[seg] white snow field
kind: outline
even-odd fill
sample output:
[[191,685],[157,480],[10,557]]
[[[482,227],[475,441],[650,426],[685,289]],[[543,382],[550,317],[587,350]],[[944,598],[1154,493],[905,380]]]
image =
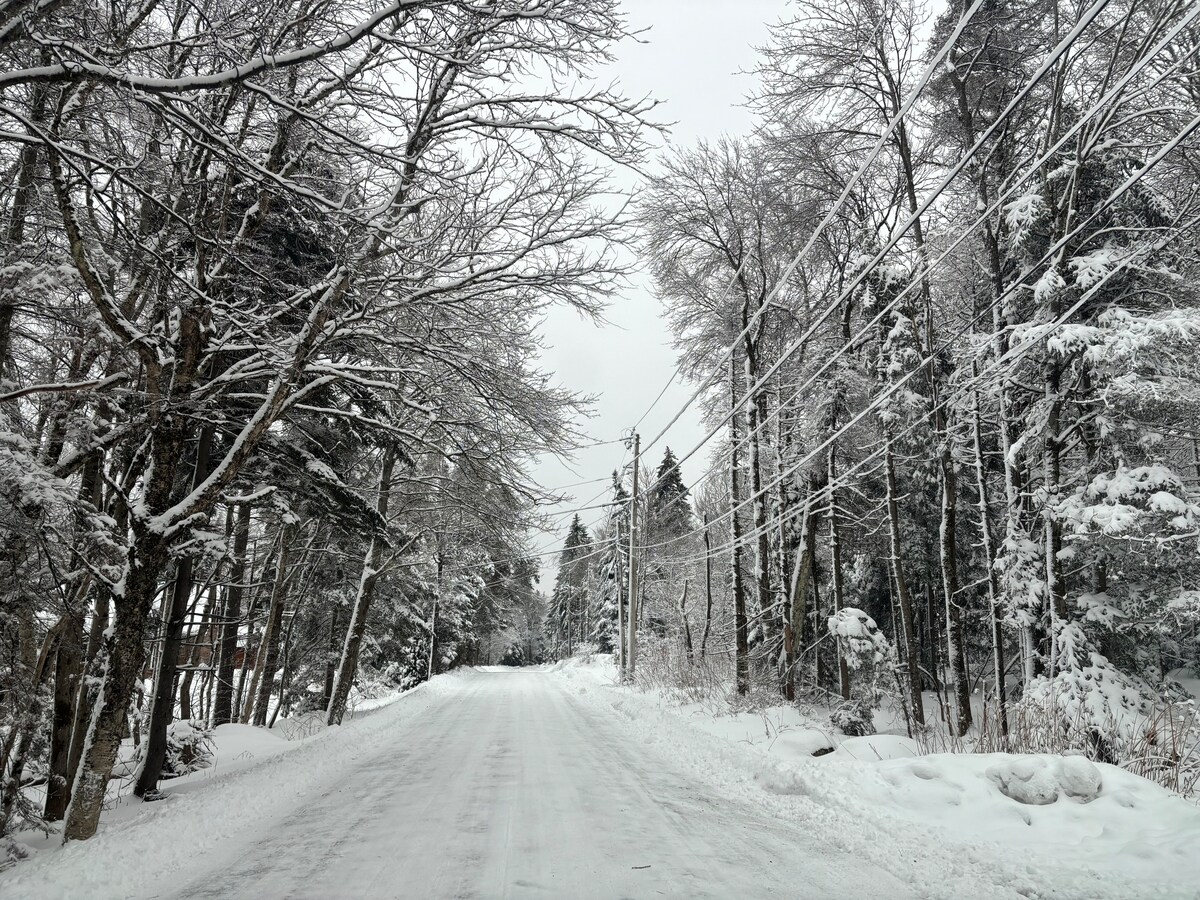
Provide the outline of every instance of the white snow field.
[[[152,804],[124,803],[107,815],[96,839],[40,852],[0,877],[0,897],[9,898],[556,898],[987,898],[1198,897],[1200,810],[1147,782],[1103,766],[1100,796],[1086,804],[1067,796],[1045,807],[1020,804],[992,789],[985,771],[1013,761],[1013,757],[936,757],[862,761],[843,751],[815,759],[768,752],[785,744],[735,740],[649,694],[615,686],[610,665],[594,664],[543,670],[467,670],[440,677],[366,717],[293,743],[236,726],[221,738],[216,768],[166,785],[172,799]],[[1076,792],[1090,790],[1087,774],[1070,765],[1066,782]],[[1046,787],[1046,769],[1025,757],[1034,786]],[[897,752],[896,738],[883,739],[879,756]]]

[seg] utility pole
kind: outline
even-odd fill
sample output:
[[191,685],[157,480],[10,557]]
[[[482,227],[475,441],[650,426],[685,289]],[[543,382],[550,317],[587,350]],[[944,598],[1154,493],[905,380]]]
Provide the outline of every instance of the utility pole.
[[640,435],[635,431],[633,435],[633,478],[630,505],[629,558],[629,634],[628,643],[627,678],[632,682],[636,673],[637,646],[638,596],[638,576],[636,554],[636,543],[640,456]]
[[616,641],[616,650],[620,680],[624,682],[626,669],[626,646],[625,605],[622,585],[624,581],[624,574],[621,563],[622,555],[618,533],[614,533],[613,545],[614,549],[614,575],[618,621]]

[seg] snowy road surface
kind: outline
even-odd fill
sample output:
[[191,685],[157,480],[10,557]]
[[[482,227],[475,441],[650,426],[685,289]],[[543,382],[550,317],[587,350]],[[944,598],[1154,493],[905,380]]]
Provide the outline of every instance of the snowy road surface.
[[229,857],[214,847],[209,873],[163,898],[647,898],[657,897],[734,898],[780,897],[853,898],[913,896],[894,877],[842,852],[823,846],[818,836],[712,793],[650,747],[640,746],[593,708],[572,697],[563,681],[540,671],[471,671],[453,679],[454,689],[401,726],[388,749],[365,752],[334,789],[304,799],[293,814]]

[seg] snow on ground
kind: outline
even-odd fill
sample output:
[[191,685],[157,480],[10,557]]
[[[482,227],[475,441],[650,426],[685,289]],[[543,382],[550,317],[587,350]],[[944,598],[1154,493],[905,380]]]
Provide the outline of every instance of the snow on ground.
[[333,788],[344,772],[362,754],[391,745],[403,723],[439,699],[446,686],[435,681],[406,693],[360,703],[354,719],[337,730],[303,725],[293,741],[286,736],[296,723],[281,719],[272,730],[234,723],[217,728],[214,766],[161,784],[169,798],[153,803],[140,803],[125,792],[112,797],[97,835],[89,841],[60,846],[60,837],[27,832],[16,836],[34,852],[33,858],[0,875],[0,897],[33,900],[61,898],[97,900],[154,895],[166,884],[203,869],[206,851],[218,844],[248,840],[291,811],[308,795]]
[[1200,675],[1188,669],[1182,668],[1178,668],[1168,673],[1167,680],[1176,683],[1193,698],[1200,700]]
[[0,897],[26,900],[197,897],[384,898],[727,897],[804,896],[832,900],[869,898],[1119,900],[1200,898],[1200,809],[1141,778],[1079,758],[1003,755],[918,755],[913,743],[895,734],[845,739],[791,707],[716,715],[717,706],[681,705],[659,693],[615,685],[611,662],[601,658],[533,670],[473,670],[443,676],[336,730],[304,717],[278,724],[274,732],[234,725],[218,729],[218,760],[212,768],[164,784],[170,799],[150,804],[123,801],[106,814],[96,839],[62,848],[45,841],[32,860],[0,874]]
[[[897,862],[905,869],[900,876],[926,897],[1010,897],[1132,900],[1136,898],[1200,898],[1200,808],[1153,783],[1115,767],[1076,758],[1006,754],[933,754],[920,757],[912,740],[891,734],[849,739],[822,728],[791,706],[755,712],[715,711],[711,704],[681,704],[656,691],[639,691],[615,685],[612,664],[599,656],[592,663],[563,666],[555,675],[570,682],[581,697],[616,714],[614,718],[642,742],[682,763],[731,796],[749,797],[781,816],[814,827],[828,840],[877,863]],[[813,757],[813,750],[835,744],[836,751]]]
[[468,671],[440,677],[408,698],[359,723],[325,733],[227,778],[215,777],[193,793],[143,807],[134,821],[105,827],[94,841],[73,845],[0,875],[0,895],[27,898],[208,898],[457,898],[475,900],[602,900],[664,896],[716,900],[795,895],[799,889],[813,897],[889,900],[921,896],[885,867],[864,862],[796,824],[780,821],[745,799],[725,798],[666,758],[658,757],[614,723],[611,710],[580,699],[572,685],[548,671]]

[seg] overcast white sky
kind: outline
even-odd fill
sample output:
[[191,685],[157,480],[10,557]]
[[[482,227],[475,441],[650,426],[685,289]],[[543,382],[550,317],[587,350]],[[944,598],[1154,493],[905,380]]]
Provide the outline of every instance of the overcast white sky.
[[[629,41],[618,48],[618,58],[608,71],[630,97],[650,94],[660,101],[659,120],[673,122],[669,141],[683,145],[747,131],[752,121],[741,103],[753,84],[751,76],[736,74],[754,67],[753,46],[765,43],[768,23],[776,22],[786,10],[786,0],[626,0],[625,9],[633,28],[648,28],[641,45]],[[614,300],[606,315],[611,324],[599,328],[562,309],[553,311],[545,324],[543,366],[564,387],[595,397],[594,414],[583,426],[595,441],[616,439],[639,419],[674,372],[676,357],[647,278],[639,276],[637,283]],[[544,459],[535,471],[539,482],[549,488],[607,476],[623,462],[623,447],[613,445],[581,451],[568,467],[552,459]],[[659,444],[648,451],[645,463],[656,468],[667,444],[681,456],[704,437],[695,410],[690,408]],[[639,428],[646,442],[659,432],[688,399],[695,386],[674,383]],[[603,490],[600,500],[608,499],[608,489],[601,483],[570,489],[575,499],[559,508],[564,511],[586,503]],[[565,514],[554,535],[542,534],[533,539],[535,549],[560,548],[570,516]],[[702,474],[708,451],[703,451],[682,466],[686,483]],[[552,575],[556,560],[543,557],[543,590],[549,590],[546,573]],[[584,514],[587,523],[600,519],[599,509]]]

